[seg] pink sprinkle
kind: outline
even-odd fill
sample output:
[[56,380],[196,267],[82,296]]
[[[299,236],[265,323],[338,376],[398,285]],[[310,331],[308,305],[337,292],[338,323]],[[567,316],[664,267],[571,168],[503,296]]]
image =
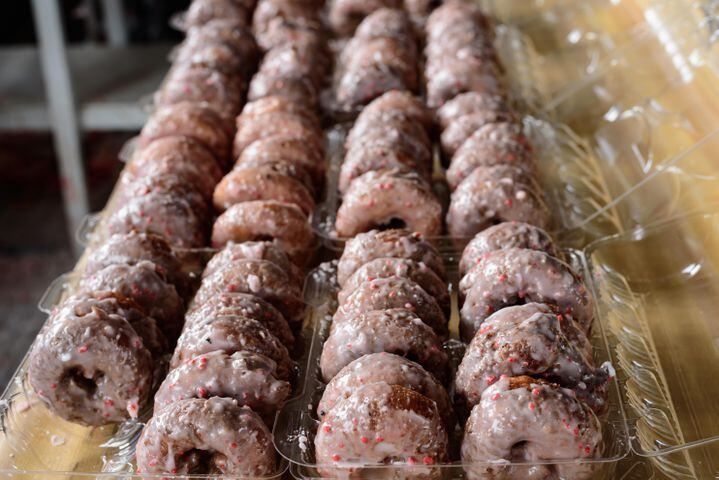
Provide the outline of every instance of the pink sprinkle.
[[377,436],[375,439],[376,442],[379,443],[383,442],[384,440],[384,438],[380,436]]
[[514,363],[516,362],[516,358],[512,357],[511,356],[508,360],[509,363]]
[[532,389],[532,395],[537,396],[539,396],[540,392],[540,389],[535,387],[535,388]]
[[207,396],[207,391],[206,389],[202,387],[198,387],[197,392],[200,397],[203,398]]
[[496,382],[497,378],[495,375],[491,375],[486,378],[486,383],[490,385]]
[[426,465],[431,465],[435,463],[435,460],[430,456],[427,456],[423,457],[423,463]]
[[234,449],[238,447],[238,444],[235,442],[231,442],[229,445],[231,449]]
[[388,296],[391,298],[392,298],[396,297],[397,293],[396,291],[393,291],[389,292]]
[[77,348],[77,352],[80,353],[84,353],[88,351],[88,346],[86,345],[82,345]]
[[580,432],[579,433],[579,428],[577,427],[576,426],[573,430],[573,435],[578,437]]
[[411,465],[413,465],[417,463],[417,461],[414,457],[410,457],[407,459],[407,463]]
[[491,400],[495,401],[499,399],[500,397],[500,393],[496,393],[492,395]]
[[337,454],[335,454],[331,456],[332,460],[336,462],[340,461],[341,457]]
[[53,390],[57,388],[57,384],[56,383],[52,383],[50,386],[51,390],[52,388]]
[[325,433],[330,433],[332,429],[331,430],[331,426],[327,425],[326,424],[323,428],[323,429]]
[[109,407],[115,406],[114,405],[114,401],[111,399],[105,399],[103,403],[104,403],[104,406]]
[[589,455],[591,452],[591,448],[588,446],[587,445],[584,449],[585,454]]
[[345,444],[341,442],[338,444],[338,448],[343,449],[345,448]]
[[499,282],[505,282],[508,278],[506,274],[500,274],[498,277]]
[[530,402],[529,405],[529,409],[533,411],[535,410],[536,406],[533,402]]
[[369,439],[367,437],[363,436],[361,436],[360,441],[364,444],[368,443]]

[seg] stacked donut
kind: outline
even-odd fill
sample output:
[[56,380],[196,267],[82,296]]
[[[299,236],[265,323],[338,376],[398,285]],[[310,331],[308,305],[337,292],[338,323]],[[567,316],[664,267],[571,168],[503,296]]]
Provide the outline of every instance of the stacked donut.
[[493,43],[493,30],[491,22],[474,4],[460,0],[452,0],[435,10],[428,18],[425,29],[427,38],[425,75],[427,83],[427,103],[437,109],[437,117],[441,132],[441,146],[443,158],[449,161],[447,180],[452,193],[447,219],[448,234],[455,237],[469,237],[492,225],[502,221],[519,221],[532,223],[543,228],[547,226],[549,216],[543,194],[536,181],[536,165],[531,146],[524,134],[518,116],[509,106],[501,68]]
[[347,37],[352,35],[362,20],[375,11],[383,8],[398,9],[403,8],[409,13],[412,20],[417,26],[423,25],[431,11],[441,4],[443,0],[332,0],[329,8],[328,17],[331,28],[337,37]]
[[302,319],[301,278],[283,250],[272,242],[246,242],[229,245],[212,257],[204,270],[201,283],[187,314],[184,327],[170,364],[171,369],[155,396],[155,412],[143,431],[137,446],[138,469],[145,473],[220,473],[232,475],[262,476],[274,473],[277,467],[270,427],[276,413],[291,391],[292,362],[288,350],[295,342],[289,322],[296,326]]
[[442,232],[442,208],[432,189],[431,180],[433,161],[429,133],[432,123],[430,114],[420,101],[406,91],[390,91],[370,103],[359,115],[345,142],[346,154],[340,171],[339,188],[343,196],[335,221],[335,229],[338,236],[349,237],[379,227],[403,227],[427,236],[436,236]]
[[[450,400],[442,384],[448,381],[449,365],[442,341],[448,336],[447,319],[449,300],[442,259],[432,245],[419,234],[403,230],[375,230],[359,235],[348,241],[338,265],[339,307],[333,317],[330,333],[324,345],[320,361],[321,376],[328,384],[317,409],[321,421],[315,440],[316,457],[322,475],[343,478],[349,475],[363,476],[362,468],[343,464],[369,464],[402,466],[404,474],[430,477],[438,473],[431,465],[448,460],[448,432],[454,431],[455,421]],[[375,471],[377,477],[387,476]]]
[[555,475],[561,478],[586,479],[593,475],[593,465],[574,463],[525,467],[496,465],[497,461],[515,461],[568,460],[594,458],[602,454],[602,432],[596,415],[606,411],[608,373],[606,367],[597,368],[593,362],[592,347],[587,337],[591,329],[593,315],[591,298],[584,286],[567,264],[562,261],[552,240],[546,232],[530,224],[507,221],[482,231],[467,245],[460,262],[460,272],[463,276],[459,284],[461,336],[469,345],[455,377],[455,390],[463,406],[471,410],[462,446],[463,463],[495,462],[494,466],[470,467],[467,472],[471,478],[501,477],[522,478],[531,474],[543,479]]
[[417,45],[412,25],[406,12],[398,9],[381,8],[374,11],[362,20],[354,34],[344,47],[337,61],[335,88],[336,103],[341,109],[350,110],[360,108],[382,94],[391,90],[406,90],[417,93],[419,86]]
[[161,357],[171,350],[180,332],[187,297],[193,288],[172,248],[204,247],[207,242],[213,189],[229,159],[231,119],[241,105],[246,79],[255,61],[256,51],[252,36],[247,34],[248,11],[241,17],[219,18],[218,2],[196,1],[189,12],[187,39],[179,49],[175,64],[155,99],[157,107],[142,131],[136,152],[121,177],[112,203],[101,226],[103,242],[91,253],[79,278],[76,294],[66,300],[51,316],[29,358],[29,381],[44,403],[61,418],[88,425],[100,425],[135,418],[148,401],[153,384],[163,373]]

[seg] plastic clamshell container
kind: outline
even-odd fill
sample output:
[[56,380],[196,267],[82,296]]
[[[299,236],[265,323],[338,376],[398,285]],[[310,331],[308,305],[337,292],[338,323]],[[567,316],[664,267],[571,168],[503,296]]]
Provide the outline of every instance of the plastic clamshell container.
[[[337,309],[335,270],[336,262],[329,262],[322,265],[310,275],[305,290],[306,300],[311,309],[308,322],[304,325],[310,339],[304,367],[300,394],[282,410],[275,425],[276,446],[284,458],[290,461],[291,471],[296,478],[320,478],[314,455],[314,439],[319,422],[315,411],[325,387],[319,372],[319,361],[324,341],[328,335],[333,313]],[[593,465],[594,478],[599,479],[614,479],[618,463],[629,454],[630,445],[623,407],[617,383],[613,381],[609,388],[608,413],[600,417],[604,438],[604,452],[601,457],[589,460],[584,459],[583,463]],[[449,323],[451,339],[444,344],[455,369],[462,357],[464,345],[458,338],[459,315],[456,294],[456,286],[459,282],[457,265],[460,252],[443,255],[452,297],[452,310]],[[454,446],[450,454],[453,462],[434,466],[441,473],[441,478],[453,479],[465,478],[465,469],[491,465],[487,463],[461,464],[458,450],[461,432],[457,430],[450,435],[450,444]],[[607,362],[614,362],[604,332],[607,327],[601,318],[596,318],[591,339],[597,365]],[[362,478],[390,478],[392,470],[399,478],[408,466],[389,466],[367,465],[362,468]],[[567,258],[577,272],[585,273],[583,253],[573,250],[565,250]],[[552,465],[572,462],[547,459],[534,465]],[[529,463],[518,463],[515,465],[533,465]]]

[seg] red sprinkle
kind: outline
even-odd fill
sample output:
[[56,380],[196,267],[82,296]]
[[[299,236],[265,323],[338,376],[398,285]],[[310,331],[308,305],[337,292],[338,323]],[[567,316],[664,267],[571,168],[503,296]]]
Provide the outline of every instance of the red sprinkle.
[[238,447],[238,444],[235,442],[231,442],[229,446],[230,446],[230,448],[234,449]]
[[413,465],[417,463],[417,461],[414,457],[410,457],[407,459],[407,463],[411,465]]
[[591,448],[588,446],[587,445],[584,449],[585,454],[589,455],[591,452]]
[[499,282],[505,282],[508,278],[509,277],[505,274],[500,274],[498,277]]
[[495,401],[499,399],[500,397],[500,393],[496,393],[492,395],[491,400]]
[[88,346],[86,345],[82,345],[77,348],[77,351],[80,353],[84,353],[88,351]]
[[361,436],[360,441],[364,444],[368,443],[369,439],[367,437],[363,436]]
[[339,455],[335,454],[333,455],[331,456],[333,457],[331,457],[333,461],[337,462],[342,458]]
[[486,383],[490,385],[497,381],[497,377],[493,375],[491,375],[486,378]]
[[330,433],[332,429],[331,430],[331,426],[327,425],[326,424],[323,428],[323,429],[325,433]]
[[540,392],[540,389],[535,387],[535,388],[532,389],[532,395],[537,396],[539,396]]
[[384,440],[384,438],[380,436],[377,436],[375,439],[376,442],[379,443],[383,442]]
[[426,465],[431,465],[435,463],[435,459],[429,456],[425,456],[424,458],[423,456],[423,463]]
[[57,384],[56,383],[52,383],[50,386],[51,389],[55,389],[57,388]]
[[114,406],[114,401],[111,399],[105,399],[104,402],[103,402],[106,407],[110,407]]
[[206,397],[208,392],[207,391],[206,389],[202,387],[198,387],[197,390],[198,395],[202,398]]
[[536,407],[536,405],[532,402],[530,402],[529,405],[528,404],[530,410],[534,411]]

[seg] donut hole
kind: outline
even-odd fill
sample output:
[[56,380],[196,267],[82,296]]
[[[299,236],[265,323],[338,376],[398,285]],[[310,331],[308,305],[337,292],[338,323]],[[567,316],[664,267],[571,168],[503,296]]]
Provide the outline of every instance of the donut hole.
[[384,222],[380,222],[373,225],[372,229],[382,230],[405,229],[407,228],[407,224],[405,220],[397,217],[392,217]]
[[529,445],[529,442],[524,440],[516,443],[511,447],[510,451],[509,460],[512,462],[521,462],[530,460],[532,459],[527,458],[527,449]]
[[254,236],[253,236],[251,241],[260,242],[273,242],[275,239],[275,237],[271,235],[267,234],[259,234]]
[[188,474],[221,473],[216,467],[215,457],[217,452],[192,448],[182,453],[177,459],[177,464],[186,466]]
[[66,371],[62,381],[78,388],[84,391],[90,397],[94,396],[97,391],[97,384],[104,376],[104,372],[98,371],[93,373],[92,377],[87,377],[84,373],[82,369],[77,366]]

